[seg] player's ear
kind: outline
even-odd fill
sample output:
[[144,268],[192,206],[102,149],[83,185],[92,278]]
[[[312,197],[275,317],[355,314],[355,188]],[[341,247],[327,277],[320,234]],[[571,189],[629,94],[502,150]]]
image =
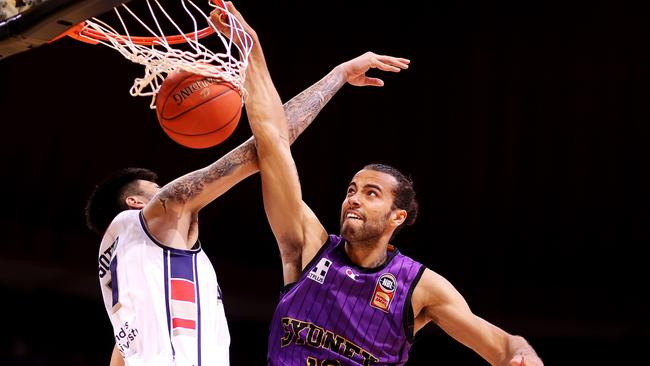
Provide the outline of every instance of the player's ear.
[[398,210],[394,210],[391,216],[391,220],[393,223],[394,227],[397,227],[404,223],[408,215],[406,210],[400,209],[396,209]]
[[142,198],[142,196],[134,195],[126,197],[125,202],[130,209],[143,209],[146,204]]

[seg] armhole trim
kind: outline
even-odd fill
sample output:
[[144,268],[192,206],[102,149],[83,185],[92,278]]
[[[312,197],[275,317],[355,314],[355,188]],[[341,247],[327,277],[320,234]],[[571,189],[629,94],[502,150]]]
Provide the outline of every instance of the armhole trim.
[[420,268],[417,273],[412,282],[408,292],[407,297],[404,304],[403,315],[403,325],[405,334],[408,342],[413,344],[415,340],[414,327],[414,314],[412,304],[412,295],[415,288],[419,282],[423,273],[426,268],[424,265],[420,264]]
[[195,242],[191,249],[185,250],[171,247],[164,244],[154,237],[150,231],[146,221],[142,210],[140,210],[139,215],[139,219],[141,226],[143,230],[152,242],[164,250],[168,250],[176,254],[189,255],[200,252],[202,250],[200,241],[198,238],[196,244]]
[[332,241],[329,235],[327,239],[323,244],[319,250],[305,267],[300,274],[299,279],[295,282],[290,283],[283,286],[280,292],[281,297],[288,292],[292,288],[303,278],[315,264],[316,262],[322,255]]

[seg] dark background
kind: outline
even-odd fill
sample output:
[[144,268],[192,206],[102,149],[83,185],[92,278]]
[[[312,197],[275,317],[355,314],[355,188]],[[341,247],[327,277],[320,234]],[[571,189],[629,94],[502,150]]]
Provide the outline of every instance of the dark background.
[[[260,36],[276,86],[285,101],[321,78],[333,67],[368,50],[412,59],[411,68],[399,74],[372,73],[385,79],[385,88],[344,87],[293,147],[305,198],[330,232],[338,232],[339,209],[349,178],[367,162],[392,163],[413,177],[422,209],[416,225],[406,230],[395,241],[400,250],[449,279],[465,297],[475,313],[510,332],[526,336],[548,365],[644,363],[650,332],[647,262],[644,248],[650,241],[649,103],[650,91],[650,6],[613,1],[571,2],[495,2],[437,1],[432,3],[364,1],[341,2],[243,1],[235,2]],[[96,276],[98,239],[84,228],[83,205],[94,185],[113,169],[142,165],[158,172],[163,183],[212,162],[251,135],[244,116],[234,134],[223,144],[207,150],[192,150],[171,142],[158,125],[147,97],[132,98],[127,91],[142,69],[111,50],[66,39],[0,61],[1,108],[0,178],[2,182],[0,278],[2,329],[0,336],[0,365],[106,365],[113,345],[110,323],[102,305]],[[263,365],[265,358],[267,328],[281,284],[280,262],[262,207],[258,175],[240,184],[201,212],[201,238],[220,278],[232,337],[232,365]],[[481,365],[485,362],[432,325],[414,346],[409,365]]]

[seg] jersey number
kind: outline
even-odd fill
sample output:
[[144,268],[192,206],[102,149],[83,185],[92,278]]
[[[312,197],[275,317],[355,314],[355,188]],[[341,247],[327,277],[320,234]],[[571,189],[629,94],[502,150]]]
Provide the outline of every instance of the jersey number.
[[112,294],[112,305],[115,312],[116,310],[116,306],[119,302],[119,289],[118,285],[117,266],[117,254],[115,254],[110,263],[110,271],[111,277],[110,282],[110,286]]

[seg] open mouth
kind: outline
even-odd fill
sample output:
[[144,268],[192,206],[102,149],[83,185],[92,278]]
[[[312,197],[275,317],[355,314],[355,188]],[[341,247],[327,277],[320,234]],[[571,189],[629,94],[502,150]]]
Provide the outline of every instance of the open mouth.
[[345,219],[354,220],[362,220],[362,216],[354,212],[347,212],[345,215]]

